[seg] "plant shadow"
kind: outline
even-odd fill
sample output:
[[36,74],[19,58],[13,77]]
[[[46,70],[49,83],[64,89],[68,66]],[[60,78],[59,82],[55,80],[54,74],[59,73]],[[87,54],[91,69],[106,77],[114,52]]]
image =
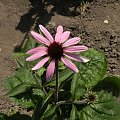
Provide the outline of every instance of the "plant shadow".
[[0,120],[32,120],[32,119],[29,115],[21,114],[19,113],[21,112],[18,112],[10,116],[6,115],[7,114],[0,113]]
[[20,21],[16,27],[16,30],[20,30],[22,33],[26,33],[23,39],[21,44],[20,45],[15,47],[14,51],[17,52],[19,52],[21,49],[22,44],[23,46],[24,41],[28,35],[31,29],[31,27],[34,27],[36,29],[39,24],[41,24],[45,26],[51,19],[55,14],[56,13],[63,16],[71,16],[73,17],[77,15],[80,15],[81,11],[81,7],[80,6],[84,3],[88,2],[92,2],[94,0],[29,0],[29,1],[31,5],[31,7],[27,13],[22,16],[21,15]]
[[120,78],[113,76],[109,77],[107,77],[103,80],[98,83],[93,89],[95,90],[93,91],[99,91],[104,90],[110,92],[108,93],[112,93],[113,96],[119,97],[120,93]]

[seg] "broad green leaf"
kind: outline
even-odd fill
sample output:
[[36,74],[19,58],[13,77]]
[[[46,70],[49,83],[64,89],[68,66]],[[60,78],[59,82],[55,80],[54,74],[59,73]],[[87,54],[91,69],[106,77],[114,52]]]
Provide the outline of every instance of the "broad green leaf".
[[32,91],[31,93],[27,92],[29,93],[25,93],[30,90],[32,89],[30,88],[37,86],[37,85],[34,78],[33,77],[30,71],[31,70],[29,70],[25,68],[19,68],[21,69],[17,69],[19,70],[15,72],[14,75],[6,79],[5,83],[5,87],[7,91],[9,91],[8,95],[10,96],[14,96],[16,97],[12,98],[14,101],[23,106],[26,108],[33,106],[34,106],[34,104],[31,98],[32,98],[32,94],[31,96]]
[[30,89],[34,86],[36,86],[34,84],[30,84],[26,82],[22,82],[24,83],[20,83],[20,84],[16,86],[5,95],[7,95],[11,97],[12,96],[14,96],[24,92]]
[[44,92],[40,89],[33,89],[33,94],[39,96],[44,97],[45,96]]
[[111,96],[113,95],[104,91],[100,91],[102,92],[99,92],[95,95],[97,95],[96,100],[96,102],[94,102],[91,104],[86,105],[86,106],[81,109],[78,108],[80,107],[77,107],[78,111],[78,115],[80,120],[120,120],[120,113],[119,115],[120,108],[120,104],[115,97]]
[[20,82],[15,76],[10,76],[12,77],[8,77],[5,81],[4,85],[7,91],[11,91],[14,87],[20,84],[21,84],[21,80]]
[[13,76],[7,78],[5,82],[5,88],[9,91],[10,91],[16,87],[17,86],[21,84],[23,85],[23,83],[28,83],[29,85],[32,84],[32,85],[36,84],[34,79],[31,73],[29,72],[31,71],[25,68],[19,68],[21,69],[17,69],[19,70],[15,72]]
[[30,83],[35,84],[35,81],[32,74],[31,74],[30,70],[27,69],[23,67],[24,68],[19,69],[16,73],[15,76],[22,82],[26,82]]
[[89,59],[90,61],[86,63],[77,63],[78,68],[79,66],[79,70],[78,83],[76,83],[82,85],[80,86],[85,86],[86,88],[90,88],[97,84],[97,83],[103,79],[106,73],[107,68],[107,64],[105,56],[102,52],[97,51],[93,49],[90,49],[82,53],[81,54],[81,55]]
[[70,120],[75,120],[76,118],[76,109],[75,105],[72,105],[72,109],[70,115]]
[[50,108],[50,109],[45,112],[43,116],[45,117],[43,118],[46,118],[50,116],[55,113],[55,111],[57,107],[56,105]]
[[94,88],[94,90],[100,91],[101,90],[105,90],[109,92],[112,92],[113,95],[117,97],[120,95],[120,77],[114,76],[109,76],[105,78],[97,84]]

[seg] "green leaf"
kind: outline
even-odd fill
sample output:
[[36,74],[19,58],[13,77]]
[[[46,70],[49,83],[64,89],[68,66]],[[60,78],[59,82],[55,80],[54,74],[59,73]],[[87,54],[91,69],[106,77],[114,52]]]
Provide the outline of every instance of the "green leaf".
[[16,73],[15,76],[22,82],[26,82],[30,83],[35,84],[35,81],[31,72],[29,72],[31,71],[27,69],[23,67],[24,68],[19,69]]
[[[59,87],[61,83],[70,77],[73,73],[73,72],[67,69],[64,69],[66,70],[61,70],[63,71],[59,72]],[[44,85],[45,86],[55,86],[56,85],[55,76],[54,76],[52,80]]]
[[98,91],[103,90],[105,90],[109,92],[112,92],[113,95],[117,97],[120,95],[120,78],[116,76],[109,76],[105,78],[97,84],[94,88],[94,90]]
[[25,38],[25,41],[22,47],[22,51],[28,51],[30,49],[34,48],[36,46],[36,42],[33,38],[29,36],[26,40]]
[[37,70],[36,74],[39,76],[40,76],[47,70],[43,67],[41,67],[41,68]]
[[19,97],[13,98],[11,98],[15,103],[21,106],[26,109],[29,108],[34,108],[35,106],[35,104],[33,99],[31,99],[30,95],[23,95],[25,96],[20,96],[20,99]]
[[13,100],[19,104],[26,108],[33,106],[34,106],[34,105],[31,93],[33,92],[29,90],[33,89],[31,88],[36,86],[37,86],[37,85],[34,78],[33,77],[33,76],[30,71],[31,70],[29,70],[25,68],[19,68],[21,69],[17,69],[19,70],[15,72],[14,75],[6,79],[5,83],[5,87],[8,92],[9,90],[8,95],[11,96],[14,96],[14,98],[12,97],[12,101]]
[[76,118],[76,109],[75,105],[72,105],[72,109],[70,115],[70,120],[75,120]]
[[16,56],[15,61],[15,62],[18,68],[20,68],[24,66],[25,66],[26,63],[25,58],[27,57],[24,56],[19,57],[17,58]]
[[44,92],[40,89],[33,89],[33,94],[39,96],[44,97],[45,96]]
[[52,107],[44,113],[44,118],[46,118],[50,116],[55,113],[55,111],[57,107],[56,105]]
[[97,94],[96,101],[91,104],[89,104],[86,106],[85,106],[81,109],[77,108],[78,112],[79,119],[82,120],[120,120],[120,113],[119,115],[120,108],[120,104],[115,97],[111,96],[113,95],[104,91],[100,91],[102,92],[98,92],[97,91],[96,96]]
[[42,107],[46,104],[53,94],[55,92],[51,91],[50,91],[46,97],[44,99],[42,103]]
[[77,74],[79,74],[78,81],[78,83],[76,83],[82,85],[80,86],[85,86],[86,88],[90,88],[97,84],[99,81],[103,79],[106,73],[107,68],[107,64],[106,59],[104,54],[100,52],[93,49],[90,49],[82,53],[81,54],[81,55],[89,59],[90,61],[86,63],[77,63],[78,68],[79,66],[79,71],[81,71]]
[[29,56],[24,52],[16,52],[18,53],[13,53],[13,56],[16,57],[25,56]]
[[79,100],[83,95],[84,97],[84,95],[86,92],[86,88],[83,87],[79,85],[77,86],[76,87],[75,96],[75,100]]
[[59,69],[60,70],[64,70],[66,68],[63,62],[59,62],[58,70]]
[[47,108],[49,101],[53,94],[53,91],[50,91],[47,96],[46,96],[42,102],[42,106],[39,100],[34,110],[33,119],[34,120],[38,120],[42,117],[44,113]]
[[77,86],[78,74],[74,74],[73,77],[71,84],[71,93],[73,98],[75,98],[76,86]]
[[22,83],[16,86],[10,91],[5,95],[7,95],[11,97],[12,96],[14,96],[24,92],[30,89],[35,85],[33,84],[26,83]]
[[2,113],[0,113],[0,120],[6,120],[7,117],[8,116]]
[[31,73],[29,72],[31,71],[25,68],[20,68],[19,70],[18,68],[18,72],[17,70],[14,75],[10,77],[8,77],[5,81],[5,88],[9,91],[10,91],[21,84],[23,85],[21,86],[25,86],[23,84],[25,83],[26,84],[27,82],[28,86],[33,85],[35,85],[36,84],[34,79]]
[[19,56],[15,56],[15,61],[17,65],[18,68],[20,68],[24,67],[31,70],[31,69],[38,61],[38,59],[33,61],[28,61],[27,63],[26,59],[28,55],[24,56],[26,55],[21,56],[23,55]]

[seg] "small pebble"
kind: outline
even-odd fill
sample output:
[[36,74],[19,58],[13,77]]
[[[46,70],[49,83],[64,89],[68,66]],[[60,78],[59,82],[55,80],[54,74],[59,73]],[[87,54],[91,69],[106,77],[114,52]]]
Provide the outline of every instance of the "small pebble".
[[1,49],[0,47],[0,51],[1,53]]
[[108,24],[108,20],[104,20],[104,23],[107,24]]

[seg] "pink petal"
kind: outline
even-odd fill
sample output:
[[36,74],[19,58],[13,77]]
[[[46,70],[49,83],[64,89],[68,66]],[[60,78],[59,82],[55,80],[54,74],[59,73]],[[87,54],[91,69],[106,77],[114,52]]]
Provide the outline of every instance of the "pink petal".
[[32,54],[42,51],[47,51],[47,47],[41,46],[34,48],[28,51],[27,54]]
[[52,36],[49,32],[44,26],[40,25],[39,24],[40,29],[44,34],[46,36],[49,41],[50,39],[50,42],[54,42],[54,40]]
[[77,44],[78,42],[79,44],[80,38],[79,37],[75,37],[73,38],[72,38],[66,41],[63,45],[63,47],[65,47]]
[[49,57],[46,57],[44,58],[35,65],[32,69],[32,70],[36,70],[43,66],[49,59]]
[[80,62],[83,62],[83,60],[79,55],[75,54],[68,53],[64,53],[64,55],[70,59]]
[[62,57],[61,59],[64,64],[70,69],[73,71],[78,73],[79,71],[75,64],[73,63],[69,60]]
[[49,46],[50,43],[49,42],[46,38],[39,34],[33,31],[31,31],[31,33],[34,37],[35,39],[44,44],[48,46]]
[[59,25],[57,29],[57,32],[55,36],[55,41],[58,42],[60,41],[61,36],[63,32],[63,26],[61,26]]
[[46,79],[47,81],[51,80],[52,77],[54,73],[55,69],[55,60],[52,60],[48,67],[47,68],[46,75]]
[[59,43],[63,43],[68,39],[70,35],[70,31],[66,31],[62,34],[61,39]]
[[27,58],[26,61],[32,61],[41,57],[47,54],[47,51],[40,51],[42,52],[38,52]]
[[64,47],[64,52],[71,52],[69,53],[76,52],[80,52],[88,50],[88,47],[81,45],[77,46],[72,46],[65,48]]

